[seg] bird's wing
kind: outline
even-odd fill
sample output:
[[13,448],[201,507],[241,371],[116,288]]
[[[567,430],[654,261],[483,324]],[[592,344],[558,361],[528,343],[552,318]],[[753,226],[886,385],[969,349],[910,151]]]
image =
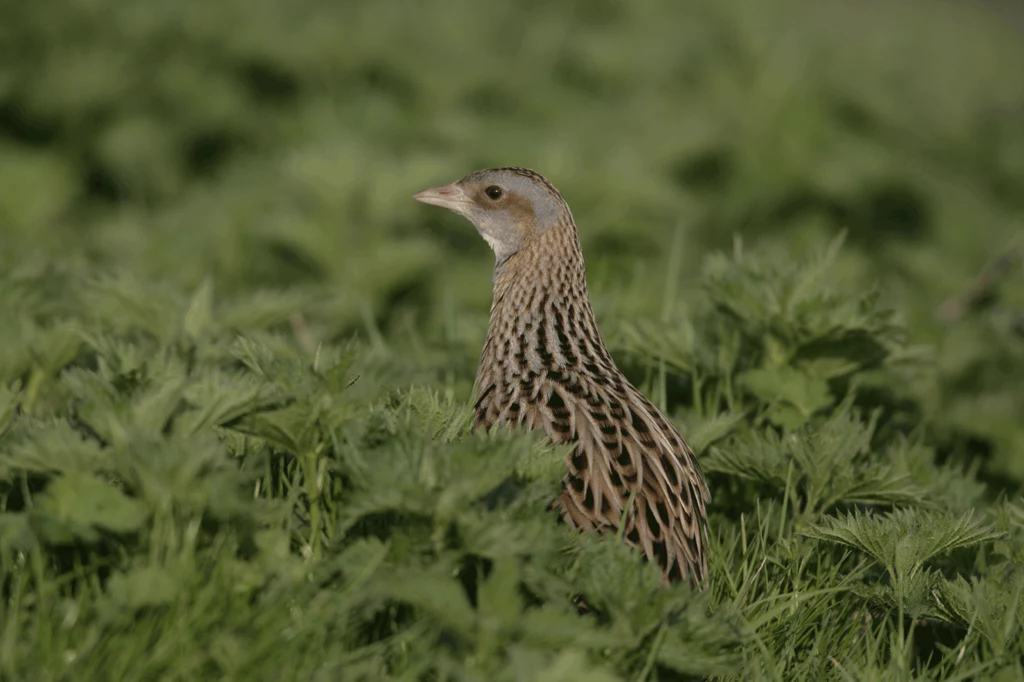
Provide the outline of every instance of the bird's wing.
[[[526,411],[539,417],[539,423],[530,426],[543,428],[555,442],[578,442],[569,458],[565,489],[559,502],[564,515],[576,528],[617,531],[628,506],[623,534],[628,543],[640,547],[648,559],[659,564],[669,582],[688,578],[699,583],[707,573],[705,504],[711,496],[693,453],[678,432],[656,407],[624,379],[602,385],[576,379],[560,383],[550,381],[540,393],[535,410]],[[529,413],[524,419],[534,422]]]
[[623,534],[627,542],[642,549],[648,559],[660,565],[668,582],[689,578],[698,584],[707,573],[705,504],[710,497],[706,482],[690,448],[664,415],[617,371],[569,372],[553,369],[507,375],[508,370],[486,374],[475,408],[477,428],[505,424],[543,430],[555,443],[578,443],[568,458],[565,488],[557,504],[566,520],[576,528],[617,532],[628,506]]

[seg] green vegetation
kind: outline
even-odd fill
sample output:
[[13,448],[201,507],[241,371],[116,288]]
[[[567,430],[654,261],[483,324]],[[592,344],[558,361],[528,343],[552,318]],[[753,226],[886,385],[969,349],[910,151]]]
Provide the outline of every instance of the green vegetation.
[[[993,257],[1019,258],[1024,190],[1024,45],[1019,28],[989,10],[952,2],[855,3],[794,0],[471,2],[184,0],[172,3],[34,1],[0,3],[0,627],[0,680],[672,680],[698,678],[769,680],[1024,680],[1024,275],[1011,269],[956,314],[943,316]],[[655,571],[619,543],[570,534],[544,507],[558,490],[564,453],[533,434],[469,432],[470,390],[490,304],[490,252],[466,222],[412,202],[412,192],[490,165],[529,165],[562,189],[579,222],[598,321],[624,371],[668,413],[697,450],[713,491],[710,588],[659,588]]]

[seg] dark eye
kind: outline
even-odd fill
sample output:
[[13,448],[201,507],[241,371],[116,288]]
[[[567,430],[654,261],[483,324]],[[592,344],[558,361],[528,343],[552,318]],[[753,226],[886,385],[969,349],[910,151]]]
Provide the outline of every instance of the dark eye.
[[499,187],[494,185],[488,187],[484,190],[485,194],[492,200],[496,200],[500,199],[503,194],[503,190]]

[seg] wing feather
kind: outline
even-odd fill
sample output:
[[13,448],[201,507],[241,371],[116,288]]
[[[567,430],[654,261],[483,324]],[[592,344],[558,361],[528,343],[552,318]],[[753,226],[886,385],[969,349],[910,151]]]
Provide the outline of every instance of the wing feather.
[[569,455],[563,493],[554,503],[567,523],[576,528],[617,533],[631,496],[632,504],[627,513],[623,535],[628,544],[639,547],[650,561],[659,564],[667,581],[689,579],[699,584],[707,574],[705,503],[709,501],[708,487],[692,452],[666,417],[643,395],[623,379],[621,383],[593,381],[554,370],[530,376],[528,381],[495,382],[481,392],[476,408],[476,426],[508,424],[543,430],[554,443],[576,442],[576,446]]

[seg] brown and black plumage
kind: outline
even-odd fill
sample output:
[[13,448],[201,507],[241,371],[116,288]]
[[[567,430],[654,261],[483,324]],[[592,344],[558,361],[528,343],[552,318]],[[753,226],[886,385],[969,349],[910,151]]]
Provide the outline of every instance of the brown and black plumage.
[[476,378],[475,425],[484,428],[505,424],[543,430],[555,443],[577,443],[568,460],[564,490],[556,504],[566,522],[579,529],[617,532],[626,506],[624,538],[660,566],[667,582],[688,579],[700,585],[707,573],[705,504],[710,495],[701,470],[690,448],[665,416],[620,373],[599,333],[586,286],[584,262],[571,210],[555,187],[537,172],[521,168],[499,168],[473,172],[455,183],[418,192],[416,200],[450,209],[471,221],[496,254],[490,323]]

